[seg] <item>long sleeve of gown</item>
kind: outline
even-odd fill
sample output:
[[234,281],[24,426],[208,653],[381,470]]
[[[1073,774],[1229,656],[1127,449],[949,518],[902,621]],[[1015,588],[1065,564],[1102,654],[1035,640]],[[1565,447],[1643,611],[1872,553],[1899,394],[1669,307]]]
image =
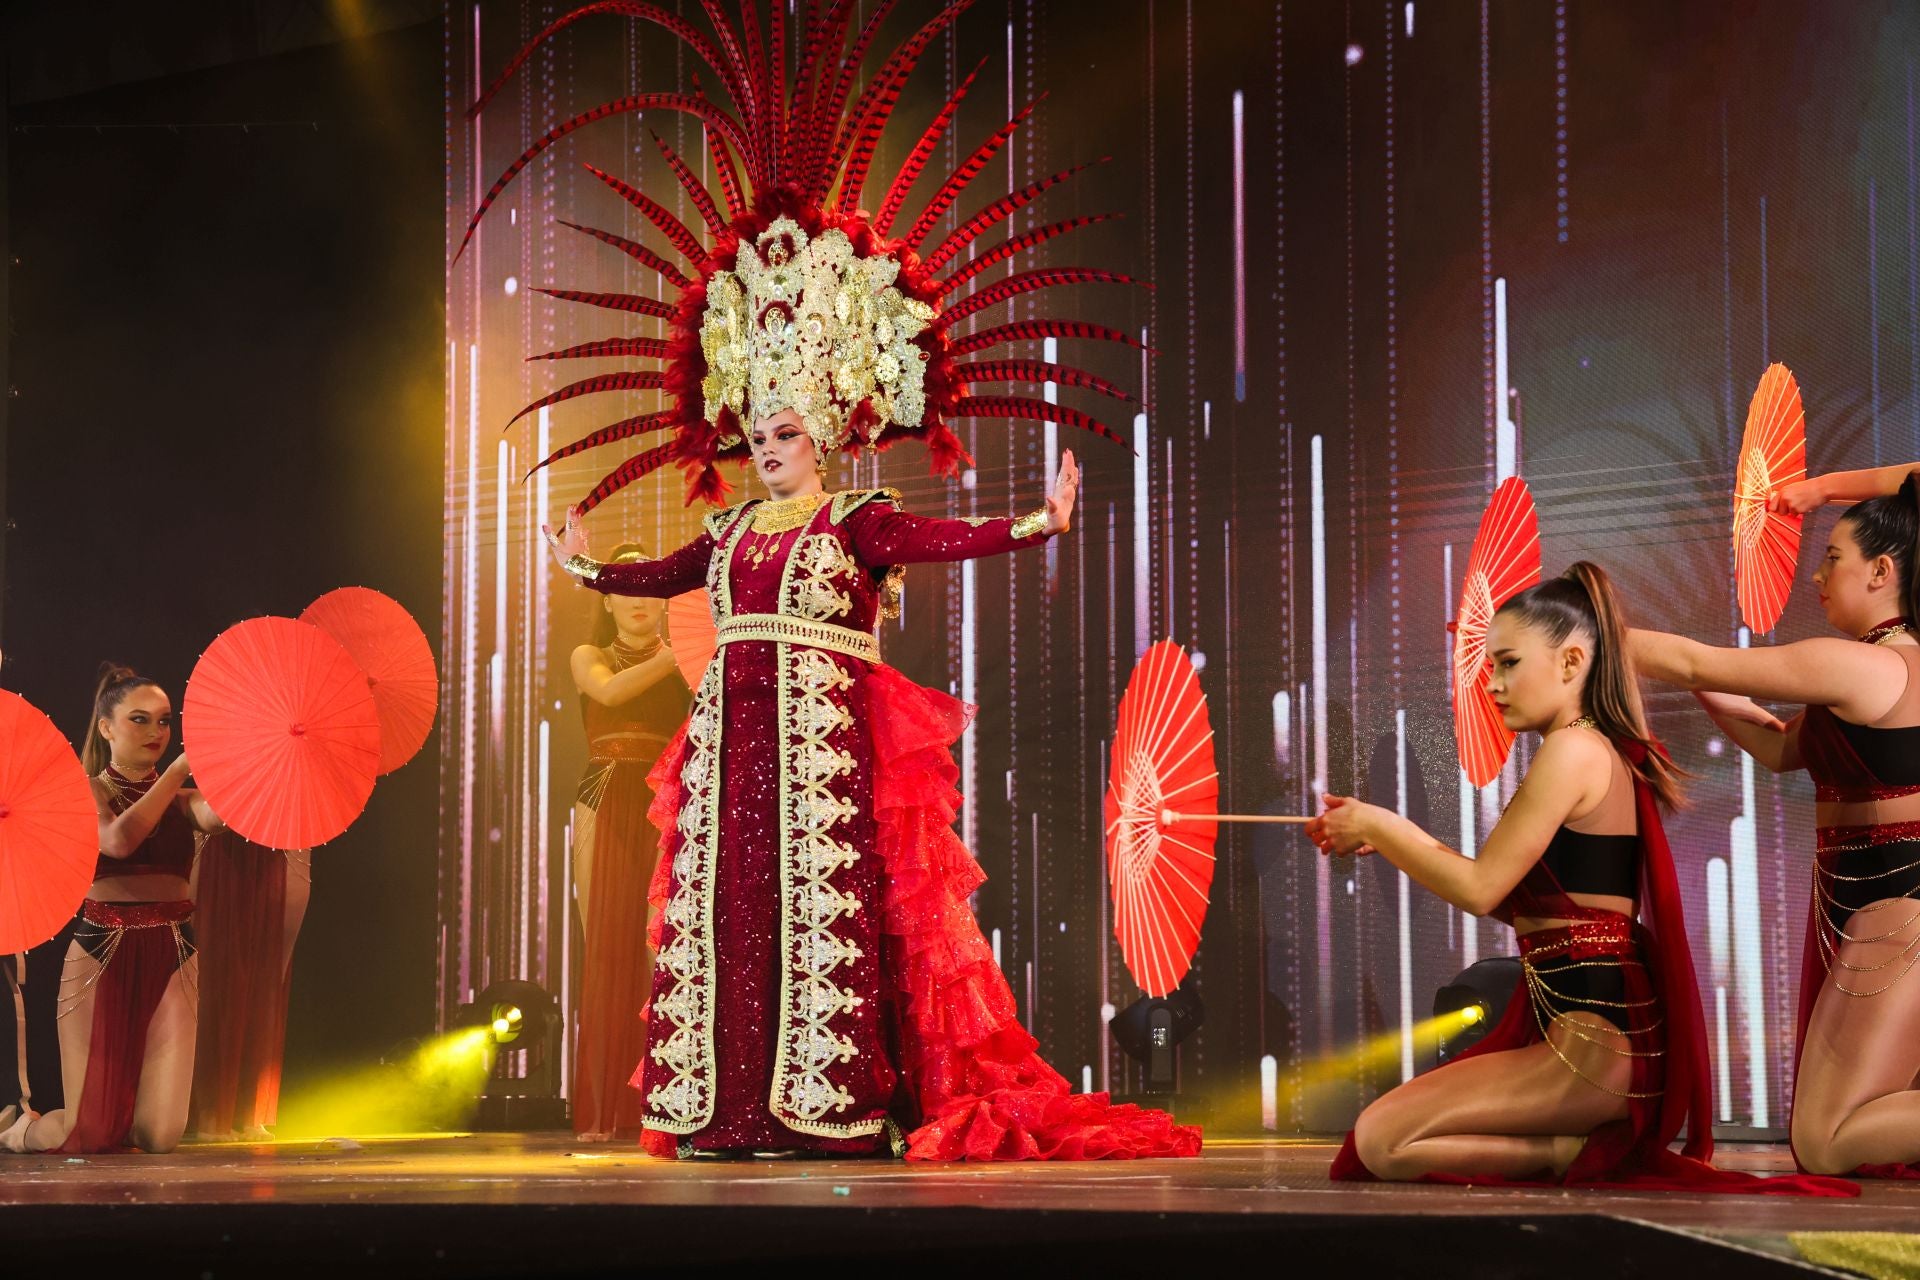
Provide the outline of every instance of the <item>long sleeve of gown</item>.
[[992,556],[1041,545],[1046,541],[1044,511],[1029,516],[993,518],[980,521],[926,517],[900,512],[888,501],[869,502],[851,514],[845,522],[861,562],[871,565],[901,565],[935,562],[951,562]]
[[601,564],[593,576],[580,578],[585,585],[604,593],[630,596],[667,598],[703,587],[715,543],[711,535],[703,533],[698,539],[659,559]]

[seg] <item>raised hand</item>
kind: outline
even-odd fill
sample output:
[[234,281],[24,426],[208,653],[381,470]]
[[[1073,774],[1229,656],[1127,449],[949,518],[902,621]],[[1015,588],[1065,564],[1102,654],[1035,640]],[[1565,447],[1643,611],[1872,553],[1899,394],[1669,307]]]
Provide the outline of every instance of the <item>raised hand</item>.
[[1811,477],[1770,491],[1767,498],[1767,510],[1774,512],[1805,515],[1818,509],[1829,500],[1819,477]]
[[557,534],[550,525],[542,524],[542,531],[557,563],[564,569],[569,559],[575,556],[587,556],[589,549],[589,542],[578,506],[569,509],[567,519],[562,529]]
[[1076,502],[1080,473],[1073,453],[1070,449],[1063,452],[1054,488],[1046,502],[1047,513],[1046,534],[1055,535],[1067,532],[1071,526],[1071,516]]

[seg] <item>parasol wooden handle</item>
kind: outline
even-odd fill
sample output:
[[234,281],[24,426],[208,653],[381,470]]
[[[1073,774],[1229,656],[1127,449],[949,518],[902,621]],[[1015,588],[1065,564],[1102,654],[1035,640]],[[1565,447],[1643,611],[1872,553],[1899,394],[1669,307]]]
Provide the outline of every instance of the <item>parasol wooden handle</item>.
[[1185,814],[1163,808],[1160,812],[1160,826],[1167,827],[1186,822],[1205,822],[1259,824],[1305,825],[1313,820],[1308,816],[1300,816],[1209,814]]

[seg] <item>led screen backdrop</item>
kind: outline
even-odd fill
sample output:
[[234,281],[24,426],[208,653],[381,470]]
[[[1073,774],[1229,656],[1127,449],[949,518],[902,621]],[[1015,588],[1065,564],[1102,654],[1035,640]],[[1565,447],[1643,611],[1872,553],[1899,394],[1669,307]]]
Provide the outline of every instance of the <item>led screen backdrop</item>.
[[[1091,285],[1072,310],[1144,336],[1155,358],[1091,349],[1088,367],[1144,395],[1145,412],[1117,420],[1133,451],[1032,423],[963,425],[979,466],[959,483],[930,480],[918,445],[840,468],[835,485],[895,484],[920,513],[996,516],[1035,508],[1062,446],[1075,447],[1088,472],[1077,531],[1040,553],[909,573],[904,615],[881,632],[887,661],[982,708],[963,750],[966,837],[991,875],[976,905],[1030,1026],[1065,1075],[1092,1089],[1129,1085],[1103,1022],[1138,995],[1111,939],[1098,824],[1113,711],[1137,654],[1167,636],[1192,650],[1213,709],[1226,811],[1304,813],[1324,787],[1393,805],[1471,853],[1514,788],[1514,769],[1482,791],[1461,779],[1449,729],[1447,624],[1478,513],[1500,478],[1524,474],[1538,496],[1548,573],[1586,555],[1616,574],[1639,621],[1738,643],[1729,542],[1731,460],[1752,386],[1769,360],[1790,362],[1805,388],[1816,471],[1920,455],[1920,257],[1913,72],[1920,18],[1889,4],[1674,4],[1669,0],[1219,3],[1214,0],[980,0],[925,62],[875,170],[884,173],[960,77],[985,62],[941,159],[949,167],[1029,100],[1048,98],[951,222],[998,190],[1110,156],[1015,220],[1016,231],[1081,212],[1125,215],[1073,236],[1063,256],[1151,278],[1155,291]],[[449,276],[440,969],[444,1007],[505,976],[572,990],[580,951],[569,907],[568,820],[585,749],[566,656],[584,638],[594,599],[552,570],[537,531],[625,455],[589,453],[521,481],[552,445],[656,404],[596,396],[503,428],[521,406],[584,373],[524,356],[658,325],[552,299],[540,287],[633,291],[647,274],[555,219],[653,235],[581,162],[611,170],[689,216],[647,133],[701,155],[697,126],[657,112],[583,129],[523,172]],[[1182,1089],[1229,1127],[1334,1130],[1374,1093],[1423,1064],[1408,1030],[1428,1013],[1434,989],[1475,958],[1511,952],[1511,935],[1414,890],[1383,860],[1320,860],[1297,833],[1226,828],[1195,982],[1208,1022],[1182,1052]],[[1767,1128],[1782,1124],[1812,822],[1810,784],[1754,772],[1681,695],[1654,693],[1655,726],[1695,777],[1691,806],[1671,823],[1718,1064],[1720,1119]],[[563,4],[451,5],[447,50],[447,252],[486,186],[549,123],[633,88],[692,87],[669,34],[602,16],[544,50],[477,124],[461,108]],[[633,538],[669,550],[695,529],[672,471],[634,486],[592,517],[598,547]],[[1825,624],[1803,588],[1770,641],[1816,634]],[[1050,245],[988,272],[978,283],[1049,262]]]

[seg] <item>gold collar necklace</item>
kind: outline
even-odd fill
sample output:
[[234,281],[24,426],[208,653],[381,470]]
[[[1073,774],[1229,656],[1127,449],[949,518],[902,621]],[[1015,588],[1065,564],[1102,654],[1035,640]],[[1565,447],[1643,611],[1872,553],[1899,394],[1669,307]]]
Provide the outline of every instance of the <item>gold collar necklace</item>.
[[1898,617],[1872,628],[1859,638],[1866,643],[1884,645],[1895,636],[1911,632],[1914,627],[1913,619],[1905,617]]

